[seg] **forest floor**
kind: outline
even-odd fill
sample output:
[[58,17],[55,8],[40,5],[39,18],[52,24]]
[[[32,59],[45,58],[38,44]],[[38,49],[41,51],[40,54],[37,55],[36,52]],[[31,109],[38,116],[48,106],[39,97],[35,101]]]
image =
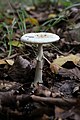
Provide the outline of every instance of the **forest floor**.
[[[1,8],[0,17],[0,120],[18,120],[16,119],[23,120],[80,120],[80,3],[74,5],[69,2],[70,6],[66,7],[60,4],[44,3],[38,5],[30,6],[22,5],[16,2],[15,4],[9,3],[9,8],[2,10]],[[42,80],[43,78],[43,83],[34,84],[34,80],[36,68],[37,60],[37,45],[24,43],[20,39],[23,34],[32,32],[41,32],[52,33],[57,34],[60,38],[60,40],[54,43],[48,44],[43,45],[44,54],[43,67],[42,73],[43,73]]]

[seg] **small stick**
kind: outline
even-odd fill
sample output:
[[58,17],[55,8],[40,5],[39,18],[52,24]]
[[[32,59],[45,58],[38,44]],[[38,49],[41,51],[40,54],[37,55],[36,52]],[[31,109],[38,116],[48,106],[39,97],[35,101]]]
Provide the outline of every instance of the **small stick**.
[[50,64],[52,63],[43,55],[43,58]]
[[54,105],[61,106],[65,106],[69,107],[73,105],[76,105],[77,103],[77,99],[73,99],[69,98],[71,99],[67,98],[69,99],[66,98],[65,100],[61,98],[57,98],[45,97],[41,97],[33,95],[31,97],[34,101],[39,102],[45,102],[50,103]]

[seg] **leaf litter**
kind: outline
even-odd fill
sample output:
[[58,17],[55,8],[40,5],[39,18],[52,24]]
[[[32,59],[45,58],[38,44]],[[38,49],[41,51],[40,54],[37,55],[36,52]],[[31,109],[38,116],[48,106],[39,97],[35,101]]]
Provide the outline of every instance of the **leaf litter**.
[[[22,5],[21,7],[18,3],[17,5],[11,4],[12,10],[8,9],[7,13],[4,13],[3,18],[0,18],[0,21],[3,25],[4,21],[8,26],[10,29],[12,26],[14,31],[13,34],[15,35],[10,37],[11,34],[7,33],[5,26],[0,26],[1,30],[0,31],[1,35],[0,38],[2,42],[0,42],[0,98],[0,119],[2,120],[6,119],[7,120],[18,120],[16,119],[24,120],[28,119],[29,120],[65,120],[79,120],[80,118],[80,46],[79,27],[80,17],[79,13],[80,9],[79,7],[74,7],[70,8],[67,12],[66,10],[64,15],[59,16],[60,11],[64,8],[60,8],[56,9],[52,4],[48,5],[42,4],[42,6],[37,6],[33,8],[29,8],[23,7],[24,8],[27,15],[22,15],[20,10],[22,10]],[[46,59],[44,59],[43,78],[43,84],[39,84],[39,83],[35,86],[31,86],[34,80],[35,75],[36,61],[36,57],[37,51],[36,47],[37,46],[24,44],[19,41],[23,33],[32,32],[38,32],[41,31],[45,31],[55,33],[59,35],[61,39],[60,40],[60,41],[53,45],[49,44],[44,46],[44,55]],[[8,56],[9,49],[9,45],[13,46],[12,47],[11,56]],[[12,23],[14,17],[15,17],[17,21],[17,23],[13,26]],[[22,22],[23,24],[20,23]],[[26,24],[26,29],[25,27]]]

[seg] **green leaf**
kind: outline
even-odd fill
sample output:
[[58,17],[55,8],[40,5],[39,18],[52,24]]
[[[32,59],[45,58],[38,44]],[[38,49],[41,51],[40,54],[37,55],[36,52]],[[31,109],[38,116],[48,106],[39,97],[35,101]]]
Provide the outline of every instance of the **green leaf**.
[[65,6],[66,7],[70,6],[71,4],[72,6],[72,2],[69,0],[59,0],[59,4],[61,4]]
[[12,40],[14,41],[10,41],[9,40],[8,45],[11,45],[17,47],[22,47],[23,45],[20,41]]

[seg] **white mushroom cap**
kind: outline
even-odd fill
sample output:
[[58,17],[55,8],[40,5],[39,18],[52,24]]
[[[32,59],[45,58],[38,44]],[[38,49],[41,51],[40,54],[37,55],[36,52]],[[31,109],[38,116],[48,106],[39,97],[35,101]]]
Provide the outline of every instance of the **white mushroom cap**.
[[29,43],[31,43],[34,44],[32,43],[39,44],[44,44],[58,41],[60,39],[58,35],[51,33],[43,32],[39,32],[41,33],[29,33],[25,34],[21,37],[21,41]]

